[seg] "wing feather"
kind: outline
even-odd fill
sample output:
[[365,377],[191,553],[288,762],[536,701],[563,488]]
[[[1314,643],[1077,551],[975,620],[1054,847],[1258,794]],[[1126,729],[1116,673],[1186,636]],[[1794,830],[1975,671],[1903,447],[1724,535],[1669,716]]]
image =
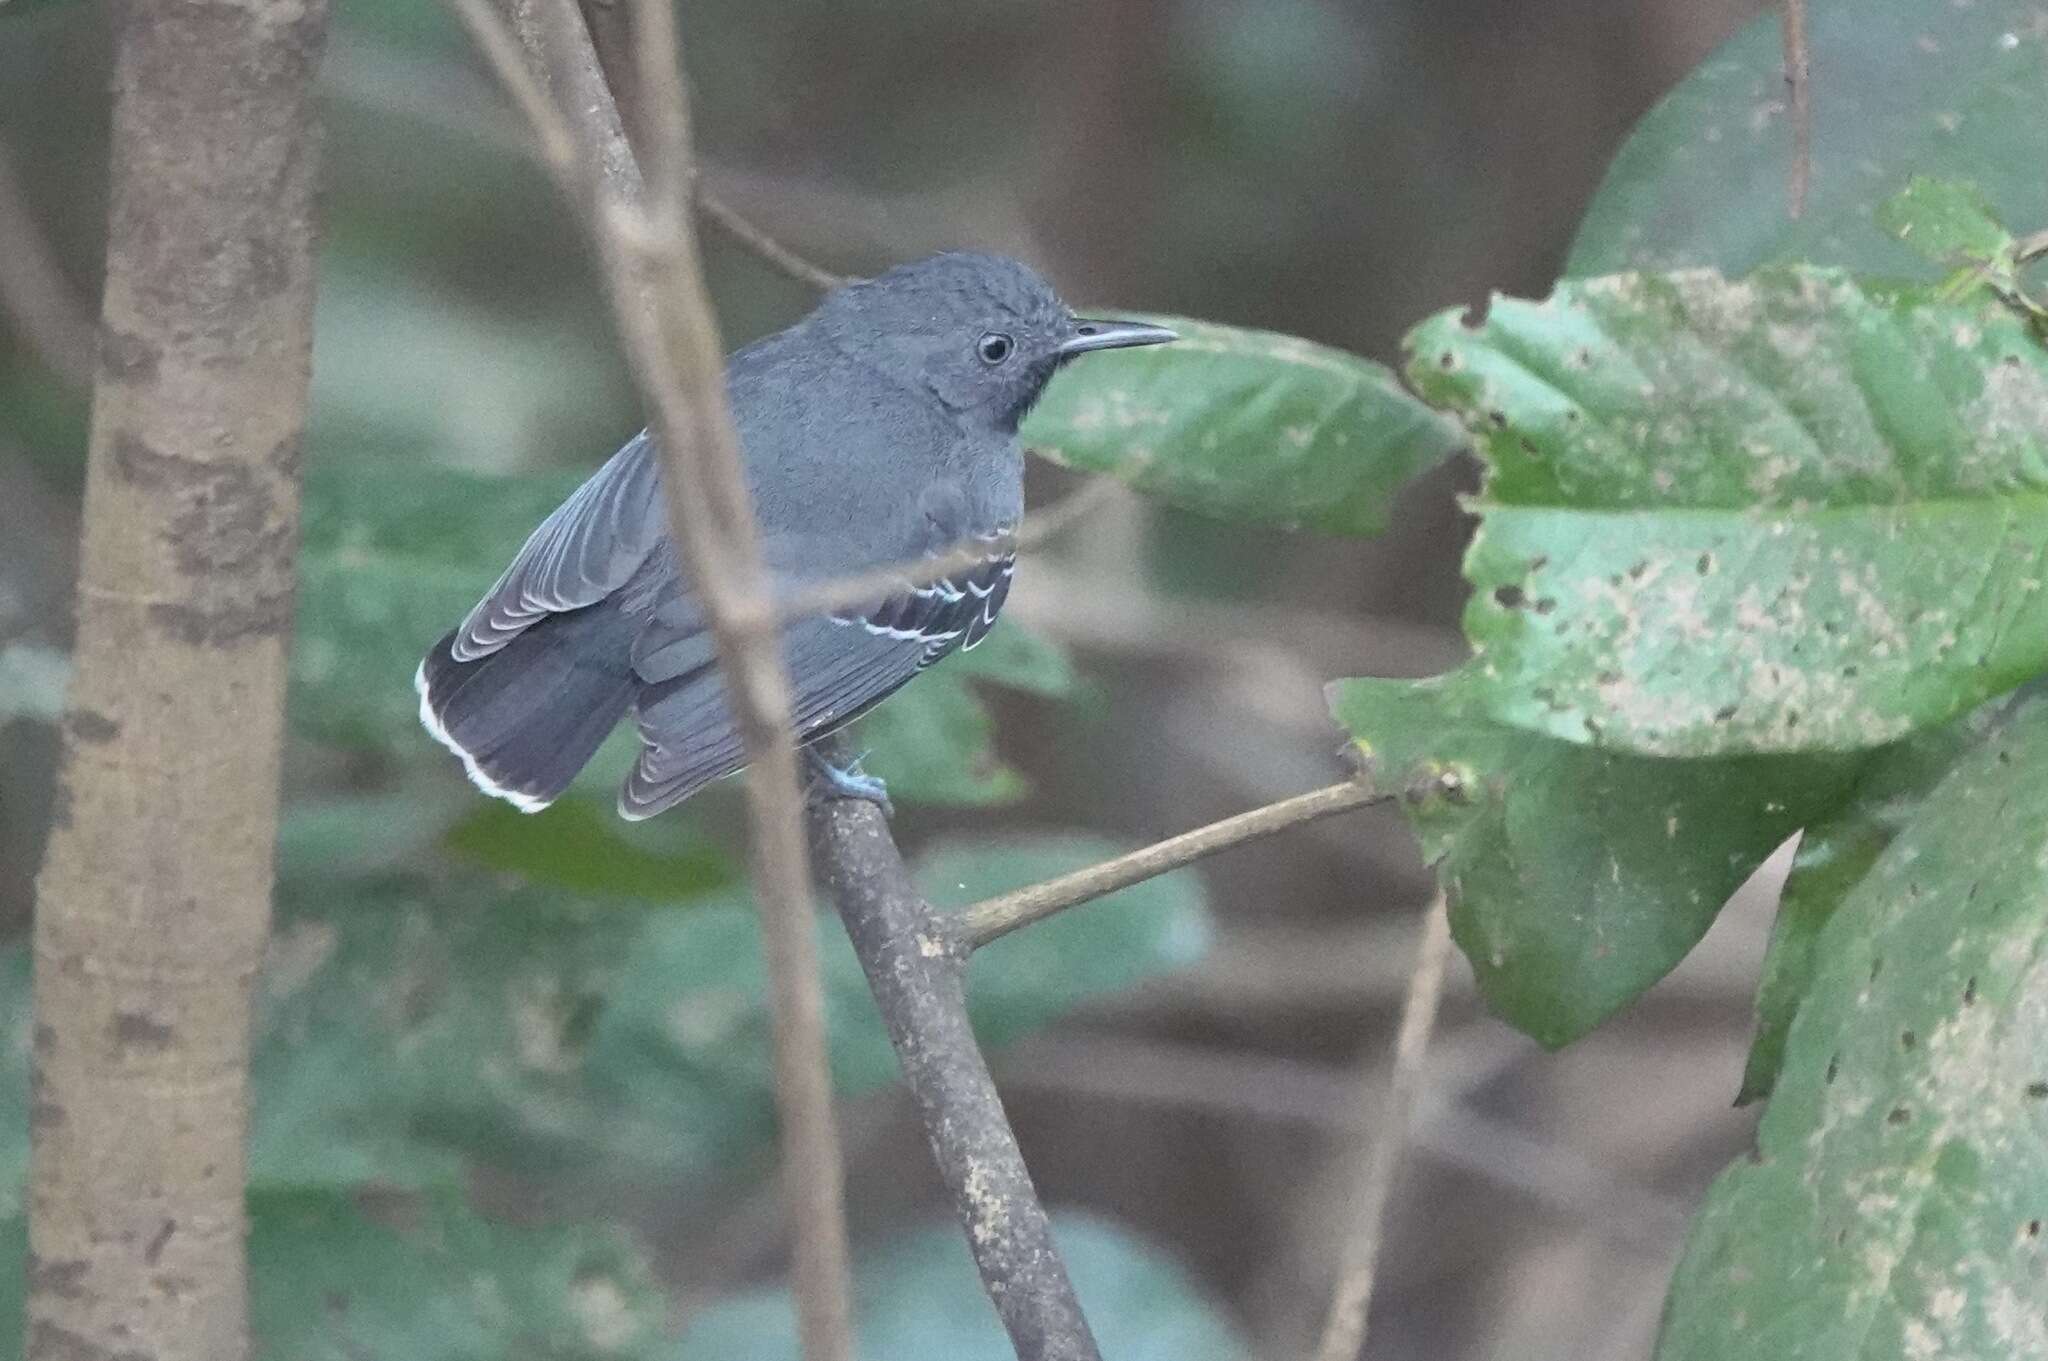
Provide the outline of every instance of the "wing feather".
[[[800,743],[817,740],[859,717],[934,662],[957,649],[980,642],[992,626],[1006,598],[1014,566],[1014,552],[994,552],[963,572],[922,586],[906,586],[870,609],[795,621],[782,632],[784,654],[792,686],[793,719]],[[658,624],[642,634],[633,661],[644,685],[636,710],[643,751],[619,793],[619,813],[635,821],[656,814],[744,764],[743,743],[727,705],[726,693],[701,613],[690,600],[663,607]]]
[[539,525],[491,590],[473,608],[457,630],[450,650],[455,662],[470,662],[499,650],[543,617],[595,604],[626,584],[659,544],[662,524],[656,467],[647,433],[637,434]]

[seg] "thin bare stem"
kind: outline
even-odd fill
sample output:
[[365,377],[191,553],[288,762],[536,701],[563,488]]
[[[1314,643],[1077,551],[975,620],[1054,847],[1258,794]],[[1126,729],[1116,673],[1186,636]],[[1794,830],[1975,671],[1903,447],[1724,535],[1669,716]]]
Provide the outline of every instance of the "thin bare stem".
[[69,286],[43,232],[37,226],[7,147],[0,143],[0,301],[21,339],[52,371],[71,386],[82,390],[91,387],[94,375],[94,323],[85,304]]
[[1085,869],[976,903],[944,918],[948,934],[970,951],[1051,915],[1181,867],[1222,850],[1327,817],[1393,798],[1360,777],[1234,816]]
[[574,131],[586,174],[594,167],[597,180],[611,201],[637,205],[643,201],[643,178],[618,107],[576,0],[503,0],[511,5],[519,40],[534,71],[544,79]]
[[941,552],[844,577],[814,583],[777,601],[777,618],[785,620],[873,605],[895,592],[933,583],[985,562],[992,555],[1032,548],[1054,537],[1119,494],[1122,485],[1101,477],[1044,511],[1029,517],[1017,531],[990,539],[967,539]]
[[1356,1361],[1365,1343],[1369,1307],[1384,1230],[1385,1211],[1405,1147],[1422,1076],[1423,1063],[1437,1015],[1450,942],[1446,902],[1440,891],[1428,905],[1401,1016],[1390,1082],[1378,1105],[1379,1116],[1360,1171],[1354,1223],[1316,1357],[1318,1361]]
[[1783,0],[1781,16],[1785,79],[1788,87],[1793,139],[1793,154],[1789,174],[1789,216],[1796,220],[1804,215],[1811,180],[1813,119],[1811,102],[1810,67],[1805,0]]
[[705,216],[757,257],[790,277],[825,292],[854,281],[855,276],[841,275],[818,266],[771,236],[703,185],[700,175],[695,192],[696,205]]
[[[723,348],[705,285],[685,193],[692,177],[688,109],[672,15],[663,0],[636,4],[634,11],[655,168],[651,186],[640,172],[581,15],[570,0],[522,0],[520,31],[536,64],[566,92],[569,126],[582,166],[598,166],[591,216],[616,316],[652,418],[670,526],[707,613],[748,762],[747,792],[754,829],[754,865],[774,1023],[776,1092],[796,1242],[792,1275],[804,1356],[810,1361],[847,1361],[852,1351],[850,1295],[839,1151],[833,1115],[810,880],[790,700],[737,436],[726,406]],[[559,141],[527,82],[508,78],[508,85],[547,143]],[[469,0],[457,0],[473,33],[503,32]],[[485,51],[502,76],[527,64],[506,57],[506,43],[494,39]],[[591,183],[587,168],[572,181]]]
[[[694,177],[687,94],[682,68],[674,5],[666,0],[633,0],[631,30],[637,62],[635,93],[645,137],[637,146],[647,188],[646,200],[657,224],[665,226],[661,215],[672,213],[679,217],[688,212],[688,189]],[[601,66],[605,60],[592,39],[592,50]]]
[[521,43],[489,0],[447,0],[448,4],[535,135],[541,157],[560,190],[587,219],[594,185],[577,153],[577,136],[522,55]]

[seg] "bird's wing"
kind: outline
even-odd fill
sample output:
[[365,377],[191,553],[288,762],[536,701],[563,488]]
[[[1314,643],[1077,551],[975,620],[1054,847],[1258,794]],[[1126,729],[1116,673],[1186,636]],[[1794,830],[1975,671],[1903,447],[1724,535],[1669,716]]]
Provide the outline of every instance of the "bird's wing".
[[[991,627],[1007,594],[1015,554],[993,551],[970,569],[928,586],[904,588],[873,609],[796,621],[783,631],[783,647],[791,681],[794,725],[800,742],[815,741],[859,717],[935,661],[959,647],[975,645]],[[647,684],[636,707],[643,751],[620,794],[620,812],[633,820],[651,816],[744,764],[743,744],[726,703],[725,690],[698,615],[691,614],[695,626],[645,632],[634,664]]]
[[901,641],[919,641],[925,645],[924,666],[957,648],[973,648],[991,628],[1007,596],[1014,569],[1014,550],[995,551],[992,546],[1006,531],[988,536],[992,551],[968,569],[922,586],[907,586],[870,610],[832,615],[835,622]]
[[620,450],[537,527],[500,579],[462,621],[450,646],[454,661],[470,662],[499,650],[544,616],[593,605],[626,584],[658,545],[663,524],[656,467],[650,440],[644,430]]
[[[652,816],[744,764],[743,743],[727,702],[725,680],[714,662],[643,689],[635,709],[642,751],[620,794],[619,813],[634,820]],[[784,653],[792,683],[792,710],[799,742],[813,740],[853,719],[909,680],[924,663],[925,644],[815,618],[793,622],[783,633]]]

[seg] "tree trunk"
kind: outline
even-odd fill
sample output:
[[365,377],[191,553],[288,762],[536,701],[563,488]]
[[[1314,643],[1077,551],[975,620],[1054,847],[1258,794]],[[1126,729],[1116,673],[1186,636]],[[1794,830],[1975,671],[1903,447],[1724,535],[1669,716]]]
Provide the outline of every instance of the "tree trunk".
[[251,997],[268,929],[286,648],[291,617],[312,304],[313,81],[325,26],[325,0],[116,0],[111,217],[78,589],[76,667],[64,732],[64,764],[37,905],[27,1354],[31,1361],[235,1361],[247,1355],[243,1190]]

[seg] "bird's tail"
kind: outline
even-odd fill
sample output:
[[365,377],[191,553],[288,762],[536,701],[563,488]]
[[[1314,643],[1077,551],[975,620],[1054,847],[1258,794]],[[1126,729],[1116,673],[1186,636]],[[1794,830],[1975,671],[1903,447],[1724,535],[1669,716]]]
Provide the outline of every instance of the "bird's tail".
[[615,608],[601,604],[542,618],[496,652],[462,663],[451,656],[452,631],[427,654],[415,675],[421,721],[429,733],[460,758],[471,780],[481,789],[530,813],[542,810],[567,788],[631,705],[638,686],[630,667],[631,631]]

